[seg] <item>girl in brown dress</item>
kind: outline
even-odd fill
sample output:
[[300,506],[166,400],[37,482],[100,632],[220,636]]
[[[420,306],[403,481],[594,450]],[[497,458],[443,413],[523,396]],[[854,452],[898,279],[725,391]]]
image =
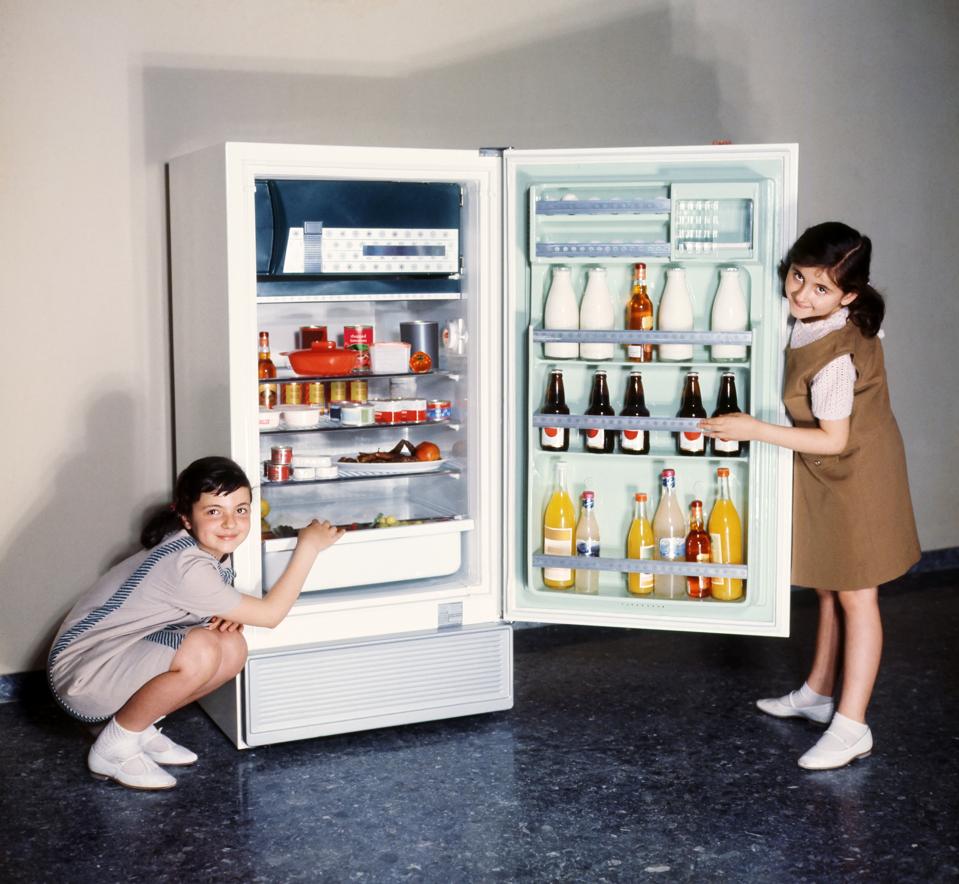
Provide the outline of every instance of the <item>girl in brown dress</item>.
[[[787,352],[783,400],[794,426],[772,425],[742,413],[703,420],[703,431],[713,438],[762,441],[794,450],[792,583],[815,588],[820,603],[815,655],[804,686],[784,696],[756,701],[760,710],[778,717],[801,717],[830,725],[821,739],[798,760],[805,769],[834,769],[871,753],[874,742],[865,717],[880,662],[882,638],[877,586],[904,574],[919,558],[920,552],[909,492],[903,442],[889,403],[880,334],[884,310],[883,298],[869,283],[871,240],[843,223],[829,222],[806,229],[779,267],[794,326]],[[838,709],[832,699],[842,655],[842,687]]]

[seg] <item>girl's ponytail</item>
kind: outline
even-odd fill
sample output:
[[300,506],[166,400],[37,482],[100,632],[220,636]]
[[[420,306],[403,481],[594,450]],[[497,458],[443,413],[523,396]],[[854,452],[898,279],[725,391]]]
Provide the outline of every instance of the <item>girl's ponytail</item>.
[[144,548],[151,548],[159,544],[166,536],[180,530],[183,526],[178,514],[171,504],[156,508],[148,518],[142,530],[140,538],[141,543]]

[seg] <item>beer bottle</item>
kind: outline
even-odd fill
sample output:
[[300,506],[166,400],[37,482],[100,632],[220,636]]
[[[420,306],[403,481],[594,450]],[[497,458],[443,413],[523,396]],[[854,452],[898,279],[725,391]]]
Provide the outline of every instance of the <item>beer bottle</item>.
[[[687,562],[708,563],[711,559],[710,552],[711,546],[710,537],[704,528],[703,505],[701,500],[694,500],[691,505],[690,512],[690,529],[685,542],[685,558]],[[687,594],[692,598],[708,598],[711,594],[711,579],[707,576],[696,576],[688,575],[687,580]]]
[[[641,374],[637,369],[629,374],[623,408],[620,415],[627,417],[649,417],[649,412],[645,405],[643,382]],[[619,432],[619,445],[622,453],[637,455],[649,453],[649,431],[638,429],[625,429]]]
[[[544,404],[541,410],[541,414],[555,414],[568,415],[570,412],[565,400],[563,373],[560,369],[552,369],[548,378]],[[569,429],[565,428],[544,426],[540,428],[540,445],[542,449],[553,451],[567,451],[569,446]]]
[[[631,297],[627,305],[626,326],[627,330],[652,330],[654,322],[653,304],[648,294],[646,275],[646,265],[642,263],[636,263],[633,270],[632,289]],[[626,348],[627,352],[627,359],[632,362],[652,362],[653,344],[628,344]]]
[[[276,379],[276,369],[270,354],[269,333],[262,330],[259,334],[258,361],[258,380]],[[260,383],[259,388],[259,403],[261,407],[272,408],[276,406],[278,399],[277,383],[266,384]]]
[[[721,415],[741,412],[738,404],[735,383],[735,375],[731,372],[724,372],[721,377],[720,388],[716,406],[712,416],[716,417]],[[711,440],[713,455],[734,457],[742,454],[744,443],[737,440],[724,441],[715,437]]]
[[[594,373],[589,405],[585,413],[587,415],[615,416],[615,410],[610,406],[606,374],[604,370],[599,370]],[[614,448],[616,432],[602,428],[584,428],[582,432],[584,437],[584,447],[586,451],[601,453],[611,453]]]
[[[676,417],[689,418],[706,418],[707,414],[702,404],[698,372],[690,372],[687,375],[682,395],[681,407]],[[676,433],[678,455],[687,456],[705,456],[705,437],[700,429],[693,429]]]

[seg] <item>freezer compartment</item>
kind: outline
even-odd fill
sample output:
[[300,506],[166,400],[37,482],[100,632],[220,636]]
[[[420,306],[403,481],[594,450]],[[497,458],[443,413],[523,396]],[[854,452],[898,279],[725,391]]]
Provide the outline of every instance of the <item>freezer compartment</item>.
[[760,187],[758,183],[708,182],[674,184],[671,193],[671,229],[672,257],[676,260],[704,258],[714,260],[751,259],[756,253],[756,226],[755,221]]

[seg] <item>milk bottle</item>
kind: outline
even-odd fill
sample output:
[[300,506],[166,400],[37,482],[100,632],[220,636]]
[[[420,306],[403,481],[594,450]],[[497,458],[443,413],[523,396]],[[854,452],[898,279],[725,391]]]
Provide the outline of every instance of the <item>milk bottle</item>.
[[[612,298],[607,283],[605,267],[593,267],[588,270],[588,279],[585,292],[580,307],[579,324],[580,330],[612,330],[614,322],[614,311]],[[592,361],[612,359],[614,354],[614,343],[592,343],[582,342],[579,348],[579,358]]]
[[[553,269],[551,284],[548,292],[544,310],[544,329],[563,330],[574,330],[578,328],[579,320],[579,313],[571,279],[571,272],[568,266],[560,265]],[[547,358],[576,358],[579,354],[579,345],[575,342],[553,342],[544,344],[544,353]]]
[[[666,273],[666,282],[659,306],[658,328],[664,331],[689,331],[693,329],[693,310],[692,301],[686,283],[684,268],[669,268]],[[660,344],[658,349],[660,361],[690,361],[693,355],[693,346],[689,344]]]
[[[735,267],[721,268],[719,286],[713,302],[711,314],[711,330],[716,331],[745,331],[748,326],[748,315],[746,299],[740,283],[739,270]],[[711,346],[711,361],[724,362],[737,362],[746,360],[746,346],[741,344],[715,344]]]

